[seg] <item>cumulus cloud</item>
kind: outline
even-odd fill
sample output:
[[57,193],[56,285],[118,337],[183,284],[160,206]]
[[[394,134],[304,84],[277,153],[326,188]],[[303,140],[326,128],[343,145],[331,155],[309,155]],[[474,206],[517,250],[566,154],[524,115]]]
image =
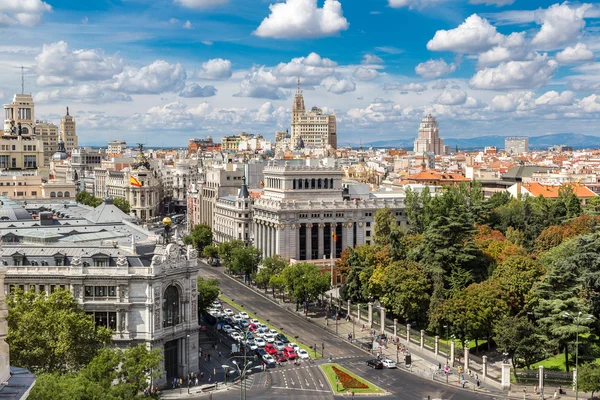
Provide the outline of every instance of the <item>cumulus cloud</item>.
[[319,8],[316,0],[286,0],[285,2],[272,4],[269,6],[271,14],[263,20],[259,26],[253,33],[258,36],[262,37],[279,38],[299,38],[331,36],[348,29],[349,23],[343,15],[342,5],[339,0],[325,0],[323,8]]
[[201,86],[195,83],[186,86],[179,94],[180,97],[190,98],[203,97],[211,97],[217,95],[217,89],[213,86],[208,85],[206,86]]
[[183,28],[186,29],[191,29],[192,27],[192,23],[188,20],[184,23]]
[[227,4],[229,0],[175,0],[175,4],[178,4],[184,7],[191,8],[205,8]]
[[186,73],[184,67],[180,64],[171,64],[162,60],[157,60],[151,64],[138,69],[136,68],[128,67],[121,73],[114,77],[114,82],[109,85],[110,89],[116,91],[133,94],[154,94],[168,92],[180,91],[185,87]]
[[500,95],[493,97],[491,105],[491,110],[501,112],[526,111],[535,108],[534,99],[535,101],[535,94],[530,91],[520,91],[516,92],[512,92],[505,95]]
[[461,90],[449,89],[451,90],[446,90],[439,95],[435,100],[438,104],[454,106],[455,105],[461,105],[465,103],[467,99],[467,93]]
[[375,55],[369,54],[365,54],[362,59],[361,64],[366,65],[381,64],[383,63],[383,59]]
[[52,7],[47,3],[40,0],[2,0],[0,3],[0,26],[7,26],[18,25],[33,26],[39,23],[43,14],[52,10]]
[[494,46],[499,45],[505,40],[505,36],[497,32],[496,27],[490,24],[487,19],[481,18],[478,14],[474,14],[469,17],[455,29],[447,30],[438,30],[433,37],[427,44],[427,49],[434,51],[449,51],[461,53],[473,53],[486,51]]
[[555,59],[560,63],[565,64],[569,64],[581,62],[590,61],[594,59],[594,55],[592,51],[588,49],[587,45],[582,43],[578,43],[573,47],[567,47],[562,51],[556,54]]
[[600,96],[596,95],[597,94],[593,94],[589,96],[582,99],[577,102],[578,108],[587,113],[600,113]]
[[477,89],[491,89],[495,90],[512,89],[521,89],[538,88],[544,85],[552,78],[558,67],[558,63],[544,55],[538,55],[534,60],[528,61],[511,61],[501,64],[497,67],[493,68],[486,68],[477,72],[470,80],[470,86]]
[[[417,8],[423,8],[446,2],[449,0],[388,0],[388,5],[393,8],[398,8],[407,7],[412,9]],[[477,4],[494,5],[499,7],[512,4],[516,0],[470,0],[469,3],[473,4]]]
[[328,91],[337,94],[342,94],[355,91],[356,87],[355,83],[346,79],[341,79],[329,86],[329,87]]
[[259,98],[275,100],[279,100],[286,99],[288,95],[276,86],[272,86],[265,84],[261,84],[252,82],[252,75],[250,74],[240,83],[240,91],[233,96],[236,97],[242,97]]
[[355,69],[353,76],[358,79],[362,81],[370,81],[376,78],[379,74],[379,73],[376,69],[370,68],[366,68],[361,66]]
[[572,8],[567,1],[561,4],[555,4],[544,10],[540,10],[536,12],[536,20],[542,24],[540,31],[534,36],[531,42],[536,48],[550,50],[558,48],[562,45],[576,40],[578,35],[585,26],[584,14],[592,6],[589,4],[585,4],[578,6]]
[[194,74],[195,77],[201,79],[221,80],[230,78],[232,75],[232,70],[231,61],[226,59],[216,58],[203,63],[200,69],[197,70]]
[[422,92],[428,89],[425,85],[419,83],[397,84],[392,84],[386,83],[384,86],[384,90],[395,90],[408,92],[412,91],[413,92]]
[[431,87],[431,89],[438,90],[442,90],[444,89],[448,86],[448,82],[445,80],[437,80]]
[[45,44],[42,49],[41,53],[36,56],[36,64],[35,69],[38,75],[37,82],[39,86],[56,85],[67,85],[72,84],[77,81],[95,81],[108,79],[123,71],[124,65],[124,61],[116,56],[109,56],[99,49],[70,50],[66,42],[62,41],[50,44]]
[[97,104],[102,103],[127,102],[131,102],[132,98],[126,94],[118,92],[113,92],[104,90],[97,85],[89,85],[85,84],[71,87],[38,92],[35,96],[36,103],[52,103],[61,102],[67,100],[76,102]]
[[453,73],[457,67],[455,63],[448,64],[442,59],[435,60],[431,59],[427,61],[419,64],[415,68],[415,72],[425,78],[437,78]]
[[564,91],[560,94],[555,91],[548,91],[536,99],[535,102],[536,105],[547,105],[554,106],[559,105],[564,106],[573,104],[575,97],[575,93],[571,91]]
[[520,32],[515,32],[504,38],[502,45],[496,46],[478,55],[477,68],[483,68],[489,66],[497,65],[500,63],[508,61],[521,61],[533,58],[533,54],[529,49],[526,43],[524,34]]

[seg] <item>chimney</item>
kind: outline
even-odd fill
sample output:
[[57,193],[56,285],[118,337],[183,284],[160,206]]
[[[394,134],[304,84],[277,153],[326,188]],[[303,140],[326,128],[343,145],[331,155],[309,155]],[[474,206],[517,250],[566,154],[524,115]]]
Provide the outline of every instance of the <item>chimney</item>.
[[517,197],[521,196],[521,192],[522,184],[521,182],[517,182]]

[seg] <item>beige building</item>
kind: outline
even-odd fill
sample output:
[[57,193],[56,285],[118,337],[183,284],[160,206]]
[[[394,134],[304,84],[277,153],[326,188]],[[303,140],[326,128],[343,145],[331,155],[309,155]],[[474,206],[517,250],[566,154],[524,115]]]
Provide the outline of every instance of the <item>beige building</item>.
[[25,135],[29,135],[33,134],[35,125],[34,112],[34,102],[31,94],[15,94],[12,103],[4,105],[5,114],[4,129],[4,133],[10,135],[15,135],[19,134],[19,124],[21,128],[20,134]]
[[60,124],[60,136],[64,143],[67,152],[70,153],[74,150],[78,148],[78,138],[76,132],[76,123],[72,116],[70,116],[68,106],[66,110],[66,115],[61,119]]
[[115,155],[119,154],[122,155],[125,151],[127,147],[127,145],[125,141],[121,140],[116,140],[112,141],[109,141],[108,144],[107,150],[107,154],[111,155]]
[[307,113],[305,107],[302,91],[300,89],[300,81],[298,81],[298,89],[295,95],[292,112],[291,133],[291,140],[293,148],[297,149],[305,147],[318,148],[326,148],[330,145],[333,149],[337,148],[337,126],[335,114],[325,114],[321,109],[314,107]]
[[49,166],[51,159],[53,155],[57,150],[58,143],[59,139],[59,130],[58,126],[49,122],[45,121],[41,121],[37,120],[35,124],[35,134],[38,139],[42,140],[43,144],[44,153],[44,157],[43,166]]
[[433,153],[436,155],[445,154],[444,140],[439,137],[439,127],[435,117],[431,115],[424,116],[419,126],[418,137],[414,143],[414,152],[418,155],[425,153]]

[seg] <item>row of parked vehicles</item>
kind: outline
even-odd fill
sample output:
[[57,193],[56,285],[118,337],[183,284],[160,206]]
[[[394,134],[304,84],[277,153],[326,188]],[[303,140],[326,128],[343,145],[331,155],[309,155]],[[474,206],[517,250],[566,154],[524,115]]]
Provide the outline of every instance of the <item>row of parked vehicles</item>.
[[290,360],[308,360],[310,357],[307,351],[300,348],[298,344],[292,342],[283,334],[252,318],[245,312],[236,313],[231,309],[223,309],[220,303],[216,301],[207,312],[217,319],[217,329],[219,329],[240,345],[245,347],[246,352],[252,352],[262,359],[266,365],[270,366]]

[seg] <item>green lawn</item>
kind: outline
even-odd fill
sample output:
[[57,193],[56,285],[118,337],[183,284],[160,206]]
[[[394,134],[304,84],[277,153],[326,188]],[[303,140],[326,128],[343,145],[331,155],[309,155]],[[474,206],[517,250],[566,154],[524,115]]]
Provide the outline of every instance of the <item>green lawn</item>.
[[[344,368],[337,364],[333,363],[321,364],[320,367],[324,373],[328,380],[334,394],[345,393],[349,391],[357,393],[374,394],[384,394],[385,391]],[[347,389],[343,388],[342,384],[337,385],[337,391],[336,388],[336,374],[332,368],[334,366],[353,377],[355,379],[368,386],[368,388],[360,389]]]
[[300,348],[306,350],[309,354],[311,358],[316,359],[321,358],[322,354],[317,351],[315,357],[315,351],[309,347],[301,343],[288,332],[285,332],[269,322],[258,317],[257,315],[250,311],[245,307],[236,303],[231,299],[221,294],[220,293],[219,298],[223,301],[239,311],[243,311],[247,312],[251,319],[255,319],[266,325],[270,328],[280,331],[287,336],[290,341],[298,344]]
[[[534,364],[529,368],[536,369],[540,366],[544,366],[544,369],[555,371],[559,371],[566,372],[565,359],[565,354],[559,354],[554,356],[553,356]],[[570,354],[570,370],[574,369],[574,354]],[[596,363],[600,363],[600,358],[596,359]]]
[[[450,347],[451,339],[447,341],[447,340],[440,338],[439,342],[440,344],[444,344]],[[469,343],[469,350],[474,349],[476,345],[475,340],[470,340]],[[486,343],[487,343],[487,340],[480,339],[477,344],[481,346]],[[456,339],[455,338],[455,342],[456,348],[458,348],[460,344],[460,340]]]

